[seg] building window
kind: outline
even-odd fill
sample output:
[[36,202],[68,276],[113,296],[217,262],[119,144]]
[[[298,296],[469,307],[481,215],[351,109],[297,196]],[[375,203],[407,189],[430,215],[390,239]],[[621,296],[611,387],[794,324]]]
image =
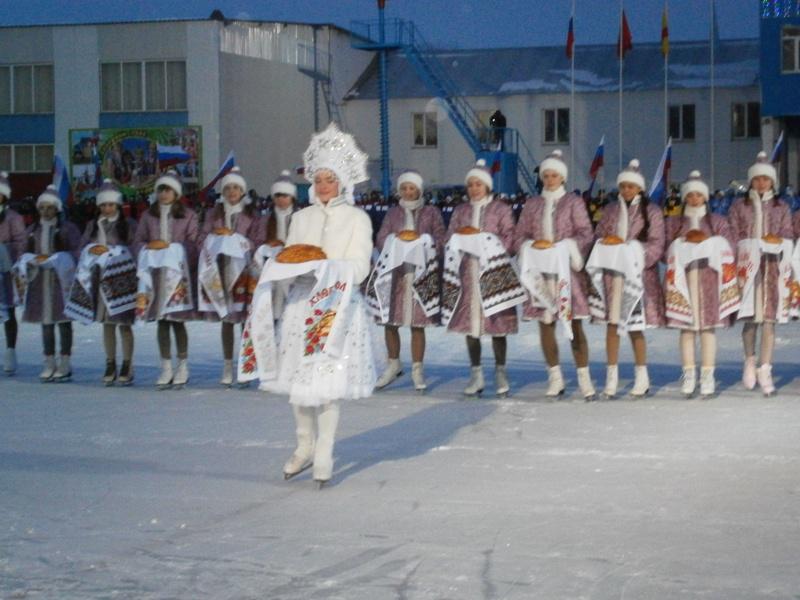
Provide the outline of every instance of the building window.
[[751,102],[747,103],[734,103],[732,106],[732,139],[757,138],[761,138],[760,117],[760,103],[756,102]]
[[673,140],[695,140],[695,106],[692,104],[684,104],[682,105],[673,105],[669,107],[669,127],[670,135]]
[[13,65],[0,67],[0,114],[25,114],[54,113],[53,65]]
[[143,62],[103,63],[100,70],[101,78],[101,108],[102,112],[186,110],[187,106],[186,79],[186,70],[185,61],[147,61]]
[[543,142],[547,143],[570,144],[570,116],[569,109],[565,108],[559,108],[557,109],[545,109],[543,112]]
[[436,147],[438,142],[438,126],[436,116],[437,112],[427,112],[423,113],[412,113],[413,142],[413,146],[418,147]]
[[782,44],[781,48],[782,60],[782,73],[800,73],[800,27],[796,26],[784,26],[782,30]]
[[0,170],[21,173],[50,172],[52,167],[54,152],[54,146],[50,144],[34,145],[24,144],[18,145],[0,145]]

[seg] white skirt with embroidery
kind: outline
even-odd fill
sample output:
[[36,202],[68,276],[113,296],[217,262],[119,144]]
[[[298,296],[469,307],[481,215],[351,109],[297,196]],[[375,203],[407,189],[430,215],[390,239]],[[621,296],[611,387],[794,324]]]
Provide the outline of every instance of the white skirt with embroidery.
[[308,300],[313,284],[304,282],[292,285],[276,332],[278,341],[278,378],[261,384],[261,389],[276,393],[289,395],[291,404],[302,406],[322,406],[332,401],[365,398],[372,395],[381,365],[382,347],[381,330],[375,326],[368,314],[366,304],[360,292],[355,292],[351,298],[352,316],[341,356],[335,360],[323,354],[313,359],[305,358],[305,335]]

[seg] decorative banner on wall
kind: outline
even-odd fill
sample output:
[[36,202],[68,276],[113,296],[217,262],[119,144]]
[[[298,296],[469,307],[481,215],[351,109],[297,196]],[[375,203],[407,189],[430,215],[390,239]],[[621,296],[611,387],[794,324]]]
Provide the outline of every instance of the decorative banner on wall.
[[199,125],[170,127],[103,129],[71,129],[69,133],[70,151],[70,177],[76,202],[80,202],[93,199],[104,178],[113,178],[126,199],[136,200],[151,193],[156,179],[164,170],[175,169],[181,175],[185,196],[194,192],[201,186],[202,168],[202,129]]

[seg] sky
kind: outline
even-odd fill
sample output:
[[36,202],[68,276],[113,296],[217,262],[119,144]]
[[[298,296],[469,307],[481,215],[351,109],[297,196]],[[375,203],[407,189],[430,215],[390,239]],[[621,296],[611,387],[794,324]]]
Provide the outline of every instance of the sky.
[[[351,21],[377,19],[376,0],[133,0],[0,0],[0,22],[4,25],[24,25],[161,19],[166,18],[206,18],[217,7],[229,18],[333,23],[349,30]],[[444,48],[467,48],[559,45],[564,43],[573,0],[386,0],[386,16],[414,21],[430,44]],[[620,1],[616,0],[576,0],[575,28],[576,44],[615,44],[618,31]],[[710,30],[711,0],[669,0],[670,38],[675,41],[707,39]],[[719,33],[722,39],[758,36],[758,0],[716,0]],[[625,10],[635,42],[655,42],[660,39],[662,11],[666,0],[625,0]]]

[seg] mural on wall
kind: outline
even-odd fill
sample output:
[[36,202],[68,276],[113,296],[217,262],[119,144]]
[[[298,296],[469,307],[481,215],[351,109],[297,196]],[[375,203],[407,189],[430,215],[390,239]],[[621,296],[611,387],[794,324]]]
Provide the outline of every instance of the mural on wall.
[[174,169],[179,173],[183,181],[185,196],[200,188],[202,172],[202,131],[200,126],[109,129],[71,129],[69,133],[70,148],[69,171],[76,203],[93,199],[104,178],[112,178],[127,199],[133,200],[151,194],[156,179],[165,170]]

